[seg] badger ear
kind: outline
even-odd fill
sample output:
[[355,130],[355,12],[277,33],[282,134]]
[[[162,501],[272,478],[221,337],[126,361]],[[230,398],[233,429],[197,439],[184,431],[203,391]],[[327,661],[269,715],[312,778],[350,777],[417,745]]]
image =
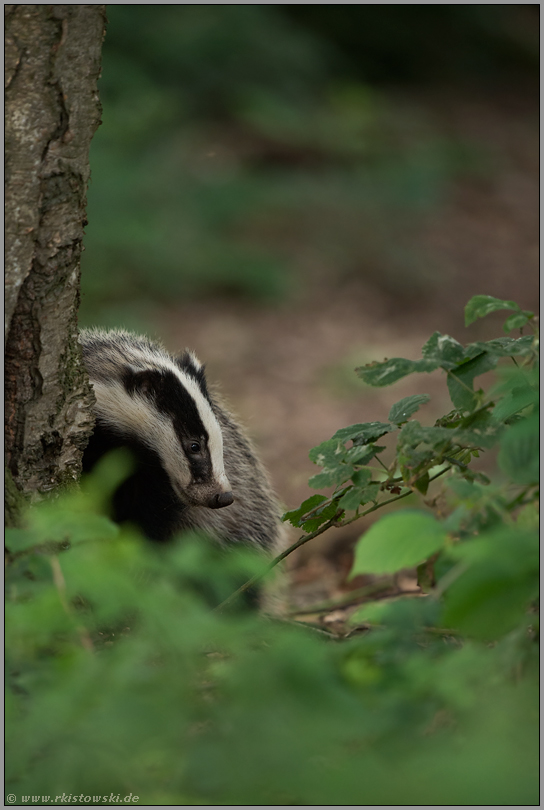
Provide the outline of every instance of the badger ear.
[[176,359],[176,363],[180,368],[188,373],[197,373],[204,368],[194,353],[187,349],[185,349]]
[[122,380],[126,390],[130,395],[139,394],[148,397],[152,397],[159,391],[162,379],[162,375],[157,370],[143,369],[139,369],[133,366],[126,365],[123,370]]
[[205,368],[200,362],[194,354],[194,353],[186,349],[181,355],[176,358],[176,363],[180,369],[197,382],[204,396],[208,397],[207,387],[205,373]]

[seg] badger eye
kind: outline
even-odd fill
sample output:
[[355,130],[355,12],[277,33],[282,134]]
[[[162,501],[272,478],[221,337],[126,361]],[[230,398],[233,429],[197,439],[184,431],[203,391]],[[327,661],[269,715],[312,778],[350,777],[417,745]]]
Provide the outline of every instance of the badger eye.
[[197,442],[191,442],[189,448],[192,453],[199,453],[201,448],[199,443]]

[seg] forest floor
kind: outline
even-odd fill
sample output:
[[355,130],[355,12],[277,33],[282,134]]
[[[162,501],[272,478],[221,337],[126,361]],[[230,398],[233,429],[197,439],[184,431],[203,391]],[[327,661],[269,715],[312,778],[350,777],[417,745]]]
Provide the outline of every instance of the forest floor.
[[[462,309],[471,296],[483,293],[517,301],[522,307],[534,310],[538,307],[539,190],[538,179],[539,136],[537,111],[532,103],[511,92],[499,100],[431,99],[448,132],[485,144],[497,157],[492,177],[457,179],[440,207],[426,222],[419,236],[419,249],[432,273],[425,290],[409,296],[405,283],[398,294],[390,284],[384,289],[376,275],[365,273],[365,268],[340,282],[316,274],[317,283],[312,283],[311,269],[297,296],[282,304],[267,307],[221,297],[160,310],[161,332],[169,348],[191,347],[206,363],[210,380],[218,382],[224,395],[249,430],[270,473],[276,491],[287,509],[293,509],[312,493],[306,481],[318,470],[308,459],[308,451],[343,426],[359,422],[385,420],[392,403],[412,393],[429,393],[432,400],[421,409],[421,420],[428,425],[451,408],[442,372],[405,378],[392,388],[373,389],[360,382],[353,370],[359,365],[396,356],[418,359],[422,345],[435,330],[450,334],[462,342],[499,336],[503,318],[492,316],[465,329]],[[342,530],[331,530],[291,555],[289,563],[289,600],[298,610],[341,595],[365,582],[361,577],[347,583],[354,543],[368,524],[364,520]],[[413,576],[408,571],[401,589],[418,591]],[[334,625],[338,617],[332,612],[321,621]],[[292,542],[301,532],[291,531]]]

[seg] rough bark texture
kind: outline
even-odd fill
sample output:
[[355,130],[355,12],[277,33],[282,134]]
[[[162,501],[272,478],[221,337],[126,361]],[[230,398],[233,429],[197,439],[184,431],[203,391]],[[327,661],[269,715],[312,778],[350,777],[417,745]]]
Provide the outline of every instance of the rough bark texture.
[[[92,393],[82,363],[77,337],[80,267],[89,165],[89,145],[101,118],[97,84],[106,18],[104,5],[18,5],[5,5],[6,218],[5,222],[6,276],[6,366],[6,468],[18,490],[33,498],[79,477],[81,455],[92,429]],[[8,506],[8,523],[16,523],[16,516]]]

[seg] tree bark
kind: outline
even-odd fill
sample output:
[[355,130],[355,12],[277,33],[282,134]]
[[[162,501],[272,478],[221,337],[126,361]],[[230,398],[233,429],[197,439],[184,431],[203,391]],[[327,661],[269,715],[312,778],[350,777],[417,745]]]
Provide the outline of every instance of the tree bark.
[[[93,396],[82,362],[77,337],[80,267],[89,167],[89,143],[100,122],[101,111],[97,89],[102,41],[105,31],[105,5],[9,5],[5,5],[5,113],[6,157],[5,183],[6,334],[5,369],[6,463],[9,492],[14,492],[13,484],[31,500],[79,477],[82,453],[93,427],[91,412]],[[7,498],[7,524],[17,523],[17,498]]]

